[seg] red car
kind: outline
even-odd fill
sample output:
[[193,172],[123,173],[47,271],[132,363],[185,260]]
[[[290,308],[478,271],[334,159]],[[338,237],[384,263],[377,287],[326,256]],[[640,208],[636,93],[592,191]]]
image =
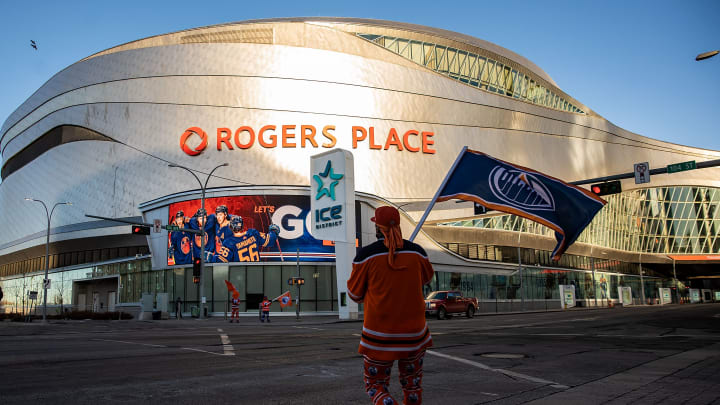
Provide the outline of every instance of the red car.
[[476,298],[467,298],[462,296],[461,292],[457,291],[434,291],[429,294],[425,300],[426,307],[425,311],[426,315],[435,315],[439,319],[445,319],[448,314],[457,313],[465,313],[468,318],[472,318],[478,307],[478,302]]

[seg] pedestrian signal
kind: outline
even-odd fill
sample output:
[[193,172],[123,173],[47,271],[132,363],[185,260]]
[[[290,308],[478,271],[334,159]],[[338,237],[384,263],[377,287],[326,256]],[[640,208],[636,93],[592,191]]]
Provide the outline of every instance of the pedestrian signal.
[[595,194],[599,196],[620,193],[622,190],[620,180],[615,180],[617,181],[612,181],[601,183],[591,185],[591,191]]
[[137,235],[150,235],[150,227],[141,225],[133,225],[131,229],[131,233]]
[[193,261],[193,277],[198,277],[198,279],[201,275],[201,259],[199,258],[194,258]]
[[194,275],[193,279],[193,283],[195,284],[199,284],[200,280],[200,277],[195,277]]

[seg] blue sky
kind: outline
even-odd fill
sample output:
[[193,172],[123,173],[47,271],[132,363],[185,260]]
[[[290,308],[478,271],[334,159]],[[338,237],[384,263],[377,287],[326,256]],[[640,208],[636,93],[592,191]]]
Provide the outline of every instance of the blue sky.
[[[489,41],[525,56],[546,71],[563,90],[618,126],[645,136],[685,145],[720,150],[717,118],[720,113],[720,56],[699,63],[693,59],[697,54],[720,48],[720,1],[485,1],[451,2],[407,1],[266,1],[262,2],[228,1],[46,1],[27,2],[0,0],[0,11],[4,25],[0,51],[3,57],[0,78],[0,118],[1,122],[47,80],[62,69],[91,54],[135,39],[196,27],[249,19],[298,16],[335,16],[382,19],[419,24],[456,31]],[[39,45],[37,52],[30,47],[31,38]]]

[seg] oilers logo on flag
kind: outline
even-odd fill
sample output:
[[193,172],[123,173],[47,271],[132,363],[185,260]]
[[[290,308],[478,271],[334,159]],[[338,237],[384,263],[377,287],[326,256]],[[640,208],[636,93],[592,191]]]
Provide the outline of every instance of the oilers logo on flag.
[[451,199],[461,199],[478,203],[487,208],[520,216],[542,224],[554,230],[558,243],[552,253],[553,259],[558,261],[562,254],[576,239],[606,202],[590,192],[537,171],[497,159],[483,153],[464,148],[452,168],[438,194],[436,201],[445,201]]
[[286,296],[284,296],[280,299],[280,303],[283,305],[288,305],[288,304],[290,301],[290,297]]
[[509,169],[499,166],[497,166],[491,170],[489,177],[490,190],[496,198],[514,207],[525,210],[542,210],[555,211],[555,203],[552,195],[546,186],[531,174],[520,170],[513,169]]

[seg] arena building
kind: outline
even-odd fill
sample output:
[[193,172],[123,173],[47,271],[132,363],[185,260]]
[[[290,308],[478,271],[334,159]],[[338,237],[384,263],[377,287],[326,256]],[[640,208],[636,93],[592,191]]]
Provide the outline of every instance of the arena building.
[[[183,298],[185,312],[199,303],[189,258],[194,237],[173,239],[167,232],[133,235],[128,224],[88,218],[87,214],[139,223],[162,219],[163,226],[174,221],[190,221],[200,206],[199,182],[188,172],[169,164],[192,168],[203,181],[221,163],[208,182],[207,213],[242,215],[244,230],[257,229],[258,247],[231,260],[219,260],[219,244],[205,272],[205,295],[211,312],[224,313],[228,296],[223,280],[231,280],[241,292],[242,311],[253,312],[261,295],[276,296],[289,289],[287,279],[300,273],[303,279],[301,311],[335,314],[343,303],[337,287],[332,244],[312,238],[306,224],[310,207],[310,156],[339,147],[353,153],[355,165],[357,245],[366,245],[376,238],[370,218],[375,207],[389,203],[402,209],[404,235],[409,235],[463,146],[572,182],[632,171],[633,163],[648,162],[652,169],[680,162],[717,160],[720,152],[662,142],[622,130],[559,88],[550,76],[531,61],[497,45],[459,33],[410,24],[373,20],[315,17],[256,20],[198,28],[138,40],[91,55],[56,74],[8,117],[0,132],[2,163],[0,191],[0,278],[5,313],[28,309],[27,291],[42,292],[48,219],[39,203],[73,202],[55,208],[49,230],[50,305],[56,309],[137,311],[143,292]],[[438,274],[428,290],[456,289],[481,301],[479,312],[559,307],[559,285],[574,285],[581,305],[604,305],[618,298],[618,286],[631,286],[635,303],[657,298],[659,286],[679,287],[675,299],[682,299],[688,279],[711,272],[720,257],[720,169],[710,168],[655,176],[645,185],[623,180],[623,193],[607,196],[608,204],[558,263],[549,260],[555,241],[552,230],[518,217],[496,212],[476,213],[472,203],[451,201],[437,204],[416,240],[427,250]],[[279,226],[274,239],[271,224]]]

